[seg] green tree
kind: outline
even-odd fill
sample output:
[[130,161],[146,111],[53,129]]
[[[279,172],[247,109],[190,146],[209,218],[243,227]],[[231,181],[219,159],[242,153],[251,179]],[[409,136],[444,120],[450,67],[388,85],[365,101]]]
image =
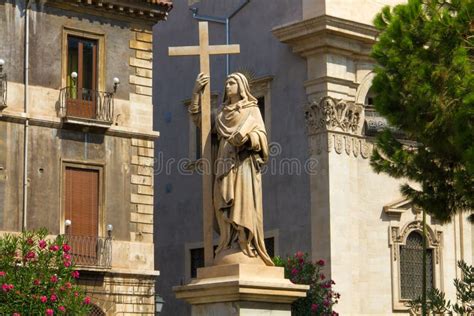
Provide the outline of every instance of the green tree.
[[474,208],[474,115],[473,32],[474,0],[409,0],[407,4],[390,8],[386,6],[373,22],[381,33],[378,42],[374,45],[372,55],[378,63],[373,84],[376,110],[387,118],[392,127],[404,132],[406,140],[397,139],[389,129],[380,134],[370,162],[376,172],[384,172],[396,178],[404,178],[420,186],[414,187],[404,183],[401,188],[402,193],[429,213],[444,222],[449,221],[456,212],[463,211],[471,212]]
[[72,250],[63,236],[59,236],[55,239],[48,239],[46,230],[28,231],[19,234],[6,234],[0,237],[0,315],[12,315],[16,316],[27,315],[87,315],[90,307],[90,300],[76,284],[76,280],[79,276],[79,272],[74,269],[72,262]]

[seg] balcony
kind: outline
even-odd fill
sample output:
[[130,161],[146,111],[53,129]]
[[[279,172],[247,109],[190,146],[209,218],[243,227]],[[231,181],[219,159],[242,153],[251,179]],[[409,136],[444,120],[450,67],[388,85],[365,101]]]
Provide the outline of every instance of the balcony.
[[111,269],[112,253],[112,239],[110,236],[105,238],[92,236],[80,236],[66,235],[67,242],[71,247],[72,263],[79,267],[84,267],[104,269]]
[[60,92],[59,114],[64,123],[83,125],[93,127],[108,128],[112,125],[114,112],[114,92],[102,92],[89,89],[79,88],[72,86],[63,88]]

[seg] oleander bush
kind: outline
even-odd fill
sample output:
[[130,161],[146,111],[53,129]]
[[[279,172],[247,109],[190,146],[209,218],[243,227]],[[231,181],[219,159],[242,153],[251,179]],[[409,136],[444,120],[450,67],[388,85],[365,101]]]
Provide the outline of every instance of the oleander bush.
[[37,231],[27,231],[20,234],[6,234],[0,237],[0,315],[11,315],[16,316],[25,315],[84,315],[88,313],[90,306],[90,300],[78,286],[76,282],[79,277],[79,273],[72,263],[71,247],[67,243],[63,236],[59,236],[54,239],[48,238],[48,230],[42,229]]
[[296,300],[292,305],[292,314],[298,316],[309,316],[330,315],[335,316],[339,314],[333,310],[333,306],[339,302],[340,294],[332,290],[335,283],[333,280],[327,278],[322,271],[325,265],[325,261],[321,260],[314,262],[311,261],[308,254],[299,251],[294,256],[290,256],[285,260],[280,257],[275,257],[274,262],[276,266],[284,267],[285,271],[285,277],[289,279],[296,284],[305,284],[310,286],[306,297]]

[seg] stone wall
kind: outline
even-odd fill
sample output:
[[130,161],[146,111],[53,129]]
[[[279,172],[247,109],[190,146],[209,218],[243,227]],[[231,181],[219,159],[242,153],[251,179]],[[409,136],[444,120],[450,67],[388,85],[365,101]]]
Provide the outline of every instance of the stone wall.
[[154,289],[155,277],[134,274],[108,273],[82,273],[80,280],[80,284],[91,298],[94,303],[108,315],[154,315]]

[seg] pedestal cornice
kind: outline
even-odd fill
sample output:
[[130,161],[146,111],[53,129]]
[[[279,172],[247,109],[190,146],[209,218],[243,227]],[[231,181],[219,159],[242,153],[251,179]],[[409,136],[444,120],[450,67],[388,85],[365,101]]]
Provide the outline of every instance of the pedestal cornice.
[[198,304],[219,303],[223,302],[246,301],[274,303],[284,303],[289,304],[301,297],[305,297],[309,286],[293,284],[289,280],[284,278],[283,268],[279,267],[272,267],[243,264],[230,264],[198,269],[198,278],[193,280],[190,284],[183,286],[177,286],[173,288],[177,298],[182,299],[193,305]]

